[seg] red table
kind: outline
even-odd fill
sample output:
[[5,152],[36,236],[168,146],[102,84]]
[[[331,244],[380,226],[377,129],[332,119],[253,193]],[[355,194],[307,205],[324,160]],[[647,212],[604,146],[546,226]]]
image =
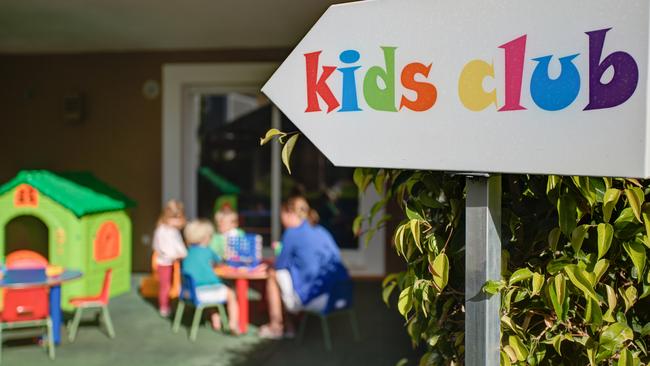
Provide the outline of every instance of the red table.
[[221,278],[235,281],[236,293],[239,309],[239,328],[242,333],[247,333],[249,321],[249,302],[248,298],[249,282],[251,280],[265,280],[268,278],[267,265],[261,265],[252,269],[246,268],[237,268],[224,265],[215,266],[215,274]]

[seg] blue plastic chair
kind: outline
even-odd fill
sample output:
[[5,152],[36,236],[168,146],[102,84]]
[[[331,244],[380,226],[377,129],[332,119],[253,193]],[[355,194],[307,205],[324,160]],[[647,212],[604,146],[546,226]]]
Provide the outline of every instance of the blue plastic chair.
[[356,313],[353,304],[353,296],[354,286],[351,280],[338,282],[334,285],[330,294],[326,308],[321,312],[304,310],[297,339],[302,342],[306,328],[307,319],[310,315],[320,319],[325,346],[328,351],[331,351],[332,347],[331,337],[328,323],[328,319],[334,316],[343,315],[348,315],[351,323],[354,340],[359,342],[360,338],[360,333]]
[[223,303],[204,303],[199,301],[197,295],[195,283],[191,276],[182,273],[182,283],[181,290],[172,328],[174,333],[178,332],[186,303],[187,303],[195,307],[195,310],[190,330],[189,338],[191,341],[195,341],[197,336],[198,330],[204,309],[217,307],[221,318],[222,329],[227,332],[229,331],[228,318]]

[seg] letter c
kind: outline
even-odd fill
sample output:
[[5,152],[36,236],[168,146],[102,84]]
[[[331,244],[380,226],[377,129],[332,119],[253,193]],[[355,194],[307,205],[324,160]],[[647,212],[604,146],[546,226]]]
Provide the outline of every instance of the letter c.
[[492,104],[497,105],[497,93],[495,88],[489,92],[485,91],[482,85],[484,80],[488,76],[494,78],[494,66],[482,60],[473,60],[466,64],[463,69],[459,78],[458,91],[461,102],[467,109],[478,112],[483,110]]

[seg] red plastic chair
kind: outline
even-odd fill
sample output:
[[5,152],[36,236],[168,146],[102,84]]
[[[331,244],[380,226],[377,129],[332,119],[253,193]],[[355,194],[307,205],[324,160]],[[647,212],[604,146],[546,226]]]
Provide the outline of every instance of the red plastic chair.
[[[45,327],[47,331],[48,352],[50,359],[54,359],[55,355],[53,331],[52,321],[49,315],[48,288],[44,287],[32,287],[34,288],[14,289],[9,289],[5,292],[4,299],[4,309],[0,317],[0,346],[2,341],[2,332],[6,329],[10,329],[40,327]],[[1,346],[0,348],[0,358],[1,356]]]
[[72,298],[70,302],[76,309],[73,319],[68,328],[68,337],[70,342],[74,342],[81,318],[83,310],[88,309],[93,309],[100,310],[109,336],[110,338],[114,338],[115,334],[108,307],[112,274],[112,269],[106,270],[103,284],[101,292],[97,296]]
[[6,265],[8,269],[27,268],[46,268],[48,265],[48,259],[36,252],[28,250],[19,250],[11,253],[7,256],[6,261]]

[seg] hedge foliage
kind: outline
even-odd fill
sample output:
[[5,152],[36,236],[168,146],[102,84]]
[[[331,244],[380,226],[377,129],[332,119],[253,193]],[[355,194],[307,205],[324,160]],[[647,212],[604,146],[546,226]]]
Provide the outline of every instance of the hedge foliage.
[[[650,327],[650,274],[647,251],[650,247],[650,203],[645,200],[650,190],[648,182],[631,179],[516,175],[503,175],[502,231],[502,280],[485,283],[484,291],[491,294],[501,293],[501,365],[637,365],[649,363],[647,344]],[[376,216],[389,201],[395,200],[400,206],[403,219],[394,232],[394,249],[406,264],[406,271],[387,275],[383,284],[383,299],[390,305],[391,294],[397,297],[397,310],[404,316],[406,329],[415,345],[424,345],[427,351],[420,361],[421,365],[458,365],[464,362],[464,282],[465,268],[464,245],[464,212],[465,178],[437,172],[372,169],[355,170],[355,181],[362,192],[372,185],[384,197],[370,212],[357,218],[354,226],[357,233],[370,235],[389,218]]]

